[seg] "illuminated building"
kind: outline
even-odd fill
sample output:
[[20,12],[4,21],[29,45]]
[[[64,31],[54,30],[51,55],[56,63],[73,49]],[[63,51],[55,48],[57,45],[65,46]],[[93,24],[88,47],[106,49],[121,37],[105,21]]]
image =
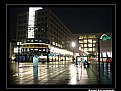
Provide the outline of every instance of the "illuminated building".
[[10,38],[9,49],[9,58],[11,58],[13,60],[15,56],[14,51],[14,47],[16,47],[16,42],[15,38],[11,36]]
[[[88,54],[92,54],[97,55],[98,50],[97,39],[101,37],[101,35],[105,34],[112,37],[112,33],[83,33],[81,34],[74,34],[73,37],[74,35],[74,40],[78,42],[78,46],[77,44],[78,47],[75,47],[78,49],[76,49],[79,54],[83,56],[83,55]],[[101,55],[100,53],[101,57],[112,57],[112,39],[104,41],[101,39],[100,40],[100,49]]]
[[17,22],[17,33],[16,40],[18,41],[22,41],[21,52],[22,50],[22,55],[32,55],[33,52],[39,53],[37,54],[41,56],[45,56],[49,55],[50,62],[51,61],[61,61],[59,60],[64,59],[66,60],[71,56],[74,54],[70,51],[72,51],[71,44],[70,44],[72,40],[72,34],[69,30],[59,19],[52,11],[46,8],[43,8],[43,10],[40,6],[39,8],[33,7],[35,8],[31,7],[29,8],[29,12],[25,12],[18,15]]

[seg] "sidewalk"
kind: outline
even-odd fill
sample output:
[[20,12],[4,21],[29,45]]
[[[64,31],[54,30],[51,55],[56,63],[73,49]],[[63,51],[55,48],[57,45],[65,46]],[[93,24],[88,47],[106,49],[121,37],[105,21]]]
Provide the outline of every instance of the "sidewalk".
[[[76,66],[78,65],[73,64],[70,62],[63,63],[59,62],[55,62],[51,63],[46,63],[44,64],[40,63],[39,62],[38,67],[33,68],[33,63],[21,63],[19,64],[23,67],[19,68],[18,69],[17,63],[13,64],[11,64],[10,68],[12,73],[7,75],[11,76],[10,77],[10,81],[12,82],[12,84],[22,85],[29,84],[47,85],[49,84],[53,84],[60,85],[58,84],[75,85],[86,85],[99,84],[99,80],[98,67],[96,65],[92,64],[91,64],[89,68],[84,68],[83,64]],[[107,75],[107,73],[102,74],[104,75],[101,74],[101,84],[109,84],[109,82],[106,77]]]
[[[89,69],[87,69],[88,74],[90,76],[89,78],[90,78],[90,81],[91,83],[95,83],[96,85],[97,83],[99,84],[100,83],[100,84],[112,84],[112,69],[110,69],[110,65],[108,64],[108,67],[106,66],[107,64],[106,63],[104,63],[104,68],[103,68],[103,64],[102,63],[100,64],[100,76],[99,76],[99,65],[94,63],[90,63],[90,68]],[[93,76],[92,75],[93,74]],[[93,77],[95,77],[93,78]],[[96,78],[94,79],[94,78]]]

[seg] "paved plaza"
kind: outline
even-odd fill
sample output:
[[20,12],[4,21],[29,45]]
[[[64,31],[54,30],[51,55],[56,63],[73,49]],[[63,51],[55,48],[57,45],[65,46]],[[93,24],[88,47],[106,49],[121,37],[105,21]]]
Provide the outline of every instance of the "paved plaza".
[[[48,62],[50,63],[45,62],[44,64],[40,62],[38,63],[38,67],[33,67],[33,63],[20,63],[18,69],[18,64],[14,62],[10,63],[10,73],[9,77],[10,81],[10,84],[21,85],[28,85],[32,84],[43,85],[58,85],[62,84],[71,85],[90,85],[101,84],[108,85],[112,84],[112,71],[110,67],[107,68],[105,63],[104,66],[104,70],[102,70],[102,65],[100,71],[100,77],[99,74],[98,65],[91,62],[89,68],[84,68],[83,63],[82,63],[79,65],[74,65],[76,64],[69,61],[62,61],[58,62]],[[109,66],[111,65],[107,65]]]

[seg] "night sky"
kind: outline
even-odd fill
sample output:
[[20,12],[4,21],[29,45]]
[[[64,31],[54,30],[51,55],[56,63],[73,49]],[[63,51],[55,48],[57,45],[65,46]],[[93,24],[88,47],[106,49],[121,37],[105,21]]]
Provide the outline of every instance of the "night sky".
[[[106,6],[102,7],[76,7],[72,6],[74,7],[49,7],[57,16],[68,28],[73,34],[90,33],[92,33],[97,32],[95,33],[101,32],[105,33],[106,32],[112,32],[112,8],[110,7],[104,7]],[[16,26],[17,14],[23,12],[27,11],[29,9],[27,8],[21,8],[23,7],[19,8],[13,7],[14,8],[10,8],[10,34],[14,34],[12,35],[15,36]]]

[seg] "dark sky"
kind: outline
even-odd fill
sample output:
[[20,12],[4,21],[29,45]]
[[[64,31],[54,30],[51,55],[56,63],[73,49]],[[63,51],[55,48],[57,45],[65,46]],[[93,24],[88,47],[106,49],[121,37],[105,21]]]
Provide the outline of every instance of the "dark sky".
[[[72,33],[77,34],[85,33],[102,32],[112,32],[112,8],[110,7],[49,7],[57,16],[68,28]],[[10,8],[10,33],[14,33],[16,29],[16,25],[17,15],[19,13],[24,12],[28,10],[27,8],[19,8],[13,7],[15,8]]]

